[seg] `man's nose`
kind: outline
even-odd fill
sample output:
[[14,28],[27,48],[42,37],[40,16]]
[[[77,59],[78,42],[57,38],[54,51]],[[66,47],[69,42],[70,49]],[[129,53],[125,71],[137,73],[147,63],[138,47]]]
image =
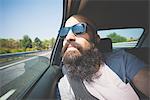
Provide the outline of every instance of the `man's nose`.
[[75,33],[74,35],[73,33],[70,29],[66,37],[67,42],[68,41],[75,41],[76,39]]

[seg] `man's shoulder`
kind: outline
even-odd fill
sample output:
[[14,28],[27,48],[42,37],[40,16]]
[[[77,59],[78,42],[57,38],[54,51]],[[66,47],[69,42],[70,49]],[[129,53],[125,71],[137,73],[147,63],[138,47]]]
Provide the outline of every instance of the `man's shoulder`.
[[127,54],[127,52],[123,49],[118,49],[120,50],[116,50],[112,52],[105,53],[103,54],[105,58],[109,59],[108,58],[123,57],[122,56]]
[[125,59],[125,58],[128,54],[125,50],[121,49],[119,50],[118,50],[111,52],[103,54],[103,59],[106,64],[111,65],[111,66],[108,67],[110,67],[113,65],[117,66],[116,65],[116,64],[119,65],[124,65],[121,63],[124,63]]
[[125,57],[126,56],[128,55],[124,49],[119,49],[121,50],[117,50],[113,52],[109,53],[105,53],[104,56],[104,61],[112,71],[114,71],[125,83],[126,79],[125,74],[126,74],[125,71],[126,73],[125,67],[126,69],[125,64],[126,66],[125,62],[126,64]]

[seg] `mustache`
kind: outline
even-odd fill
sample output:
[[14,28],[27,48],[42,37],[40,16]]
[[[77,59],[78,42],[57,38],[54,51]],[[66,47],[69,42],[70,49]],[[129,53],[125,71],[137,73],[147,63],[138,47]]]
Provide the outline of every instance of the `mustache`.
[[65,45],[63,46],[62,51],[62,56],[64,54],[68,47],[70,45],[77,49],[81,52],[82,52],[82,46],[79,44],[75,42],[71,42],[67,41]]

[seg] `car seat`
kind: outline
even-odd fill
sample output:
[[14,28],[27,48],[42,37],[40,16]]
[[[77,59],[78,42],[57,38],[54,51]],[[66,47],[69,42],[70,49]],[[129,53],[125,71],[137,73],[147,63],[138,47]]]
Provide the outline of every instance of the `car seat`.
[[109,38],[101,38],[99,44],[98,46],[97,44],[97,47],[99,50],[100,51],[103,53],[112,52],[112,40]]

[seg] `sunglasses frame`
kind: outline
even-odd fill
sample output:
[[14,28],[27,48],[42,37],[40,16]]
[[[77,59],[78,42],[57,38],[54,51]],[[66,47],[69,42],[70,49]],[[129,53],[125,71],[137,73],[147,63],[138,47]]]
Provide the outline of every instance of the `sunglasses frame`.
[[[64,27],[59,30],[59,36],[63,38],[65,38],[70,30],[71,29],[74,35],[78,35],[83,34],[87,31],[87,23],[81,22],[79,23],[78,23],[70,27]],[[77,25],[82,25],[82,29],[83,27],[82,32],[80,29],[81,32],[75,32],[80,30],[78,30],[75,31],[73,28],[75,28]],[[66,34],[62,35],[63,30],[65,32],[66,30]],[[80,26],[78,26],[78,27],[79,27]]]

